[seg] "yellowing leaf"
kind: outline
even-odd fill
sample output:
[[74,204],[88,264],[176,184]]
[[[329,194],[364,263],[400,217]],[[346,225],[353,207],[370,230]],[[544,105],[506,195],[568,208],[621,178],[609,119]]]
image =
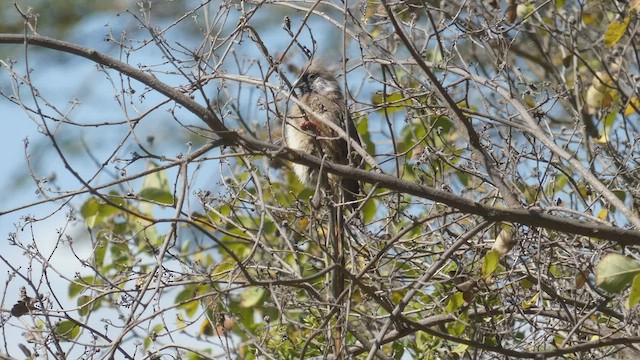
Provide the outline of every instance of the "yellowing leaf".
[[527,309],[535,305],[537,302],[539,298],[539,292],[532,297],[528,300],[523,301],[522,304],[521,303],[523,309]]
[[298,231],[303,232],[305,232],[309,225],[310,221],[308,217],[303,217],[298,220]]
[[626,31],[630,20],[630,17],[627,16],[623,21],[614,21],[610,23],[605,32],[604,37],[605,47],[611,47],[618,43]]
[[630,99],[628,104],[625,109],[624,114],[626,116],[630,115],[636,112],[636,109],[640,109],[640,98],[636,97],[634,97]]
[[601,219],[606,221],[607,219],[608,214],[608,210],[606,209],[602,209],[597,215],[597,217]]

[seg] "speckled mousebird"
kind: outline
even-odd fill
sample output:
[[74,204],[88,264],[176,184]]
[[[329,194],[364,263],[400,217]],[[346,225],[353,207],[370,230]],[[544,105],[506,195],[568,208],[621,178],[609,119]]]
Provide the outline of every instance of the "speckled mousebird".
[[[331,72],[317,65],[311,64],[304,68],[296,87],[300,92],[298,99],[309,108],[311,112],[304,110],[294,102],[290,112],[285,130],[286,144],[290,147],[328,160],[336,163],[360,166],[362,159],[360,155],[353,151],[346,140],[325,123],[330,122],[342,129],[355,143],[360,144],[359,137],[346,105],[344,96],[337,80]],[[334,300],[338,301],[345,288],[345,278],[342,269],[346,269],[346,261],[343,250],[347,244],[344,234],[345,220],[341,207],[329,206],[329,230],[330,256],[338,267],[334,270],[331,285],[331,294]],[[309,187],[315,187],[319,179],[321,188],[328,191],[334,202],[350,202],[356,199],[360,186],[358,180],[344,179],[334,174],[323,174],[318,178],[320,170],[299,164],[292,164],[294,171],[299,179]],[[344,320],[339,309],[335,315],[337,324],[334,335],[334,355],[336,360],[343,360],[345,339],[341,324]]]

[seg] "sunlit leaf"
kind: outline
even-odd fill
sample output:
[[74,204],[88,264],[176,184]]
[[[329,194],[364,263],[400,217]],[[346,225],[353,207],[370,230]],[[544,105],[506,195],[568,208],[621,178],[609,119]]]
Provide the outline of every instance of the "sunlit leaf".
[[490,250],[485,256],[483,260],[482,271],[482,277],[485,278],[489,277],[498,268],[500,257],[500,253],[495,250]]
[[372,141],[368,126],[368,117],[364,116],[359,118],[356,122],[356,128],[361,140],[363,144],[364,149],[370,154],[376,154],[376,144]]
[[526,1],[526,2],[518,4],[516,8],[516,13],[518,18],[522,19],[528,17],[535,9],[535,8],[534,4],[529,1]]
[[633,279],[629,295],[627,299],[626,306],[629,309],[635,306],[640,300],[640,275],[636,275]]
[[223,278],[228,276],[230,271],[232,271],[235,267],[235,263],[232,261],[224,261],[219,264],[212,269],[210,276],[213,280],[219,280]]
[[469,345],[465,344],[458,344],[456,347],[451,350],[452,353],[457,354],[460,356],[464,355],[464,354],[467,350],[469,347]]
[[640,109],[640,98],[638,97],[632,97],[629,101],[629,102],[625,109],[624,114],[626,116],[628,116],[636,112],[636,109]]
[[411,105],[411,101],[405,98],[405,95],[400,92],[396,92],[388,94],[377,92],[372,97],[372,104],[379,106],[378,112],[390,114],[396,111],[404,109],[409,105]]
[[254,286],[249,288],[242,293],[240,306],[244,308],[250,308],[260,303],[266,293],[265,289],[261,287]]
[[598,212],[597,217],[601,219],[606,221],[608,216],[608,211],[607,209],[603,209]]
[[622,21],[614,21],[610,23],[606,30],[604,34],[604,42],[606,47],[611,47],[618,43],[623,36],[627,29],[630,19],[629,15]]
[[452,313],[457,311],[465,303],[462,292],[456,292],[456,293],[449,297],[449,298],[446,305],[446,309],[447,313]]
[[[145,176],[142,187],[138,195],[143,198],[165,204],[173,204],[174,201],[165,171],[163,170],[154,172]],[[146,170],[152,170],[157,168],[157,165],[151,163]]]
[[625,289],[627,285],[631,282],[636,275],[640,273],[640,264],[636,261],[629,257],[618,254],[609,254],[599,261],[595,268],[596,278],[596,285],[605,290],[611,293],[617,293]]
[[362,213],[364,222],[368,223],[373,220],[377,212],[378,208],[377,204],[377,200],[372,199],[368,199],[365,203],[362,209]]

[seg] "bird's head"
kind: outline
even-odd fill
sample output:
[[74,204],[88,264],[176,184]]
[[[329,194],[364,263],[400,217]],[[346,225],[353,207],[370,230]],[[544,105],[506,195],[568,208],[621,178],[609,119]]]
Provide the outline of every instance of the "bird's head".
[[316,94],[324,96],[336,96],[340,97],[342,93],[338,82],[333,74],[327,70],[316,67],[310,66],[303,73],[297,83],[296,88],[300,89],[302,95],[311,94]]

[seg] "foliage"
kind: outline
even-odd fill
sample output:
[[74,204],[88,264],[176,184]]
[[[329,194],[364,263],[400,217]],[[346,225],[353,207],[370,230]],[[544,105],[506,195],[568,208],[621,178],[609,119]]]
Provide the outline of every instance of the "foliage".
[[[112,52],[106,54],[37,36],[37,23],[57,16],[35,8],[22,14],[25,26],[14,34],[0,34],[0,43],[19,49],[14,59],[1,61],[4,99],[29,115],[47,142],[44,168],[28,165],[38,199],[0,213],[23,217],[7,241],[21,256],[0,255],[9,272],[8,288],[26,287],[19,297],[2,300],[13,316],[2,317],[4,334],[27,328],[19,342],[26,357],[85,358],[228,358],[259,359],[338,358],[429,359],[510,357],[517,358],[636,358],[639,339],[635,316],[640,295],[639,143],[638,44],[638,1],[406,1],[141,2],[116,18],[135,22],[138,29],[118,34],[105,30]],[[363,169],[343,167],[287,150],[281,140],[297,72],[310,57],[322,59],[340,78],[362,143]],[[24,68],[36,47],[39,52],[66,52],[91,65],[100,77],[93,90],[112,108],[93,119],[82,114],[84,95],[40,92],[36,73]],[[305,188],[289,170],[292,160],[362,181],[364,189],[353,209],[334,202],[319,189]],[[26,214],[43,206],[49,218],[67,212],[57,229],[52,253],[45,252],[37,230],[44,219]],[[344,210],[346,241],[343,260],[334,256],[329,215],[336,207]],[[338,274],[344,278],[344,292],[336,297],[331,293]],[[49,164],[56,164],[55,175],[42,176]],[[48,64],[28,62],[29,70]],[[310,201],[318,190],[320,205]],[[103,145],[77,147],[79,142]]]

